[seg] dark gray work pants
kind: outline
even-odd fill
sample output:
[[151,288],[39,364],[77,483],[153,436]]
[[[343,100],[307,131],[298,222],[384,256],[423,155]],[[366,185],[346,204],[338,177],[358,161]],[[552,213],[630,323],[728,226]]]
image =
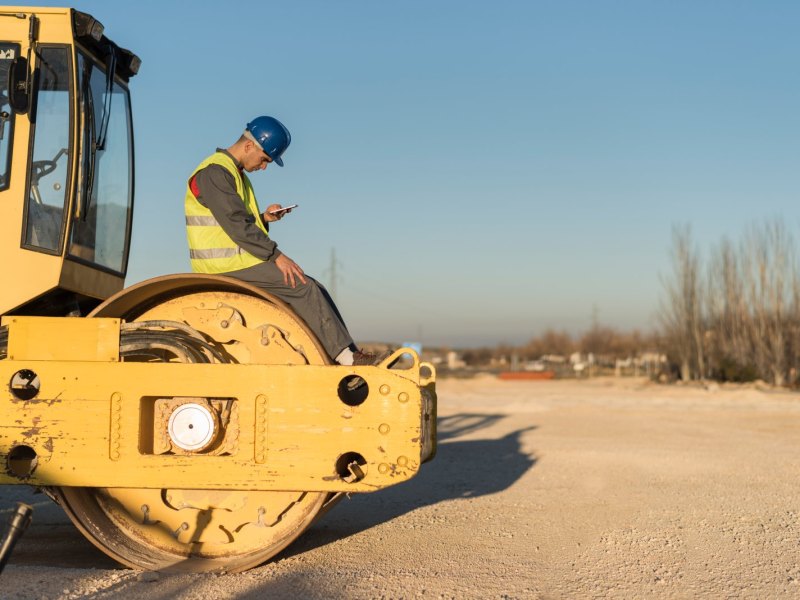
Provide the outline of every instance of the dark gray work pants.
[[295,289],[284,283],[283,275],[273,262],[262,262],[252,267],[232,272],[225,273],[225,275],[237,278],[269,292],[289,304],[292,308],[305,322],[318,338],[331,358],[335,359],[342,350],[353,345],[353,341],[335,304],[324,286],[306,274],[307,283],[304,284],[298,280]]

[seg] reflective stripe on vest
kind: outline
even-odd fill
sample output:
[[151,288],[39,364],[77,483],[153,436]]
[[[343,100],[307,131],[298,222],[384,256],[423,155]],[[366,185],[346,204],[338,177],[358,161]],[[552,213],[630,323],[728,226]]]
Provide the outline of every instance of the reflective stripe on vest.
[[215,217],[211,216],[186,216],[186,226],[219,226],[219,224]]
[[197,172],[212,164],[220,165],[231,173],[236,183],[236,190],[250,216],[254,218],[254,223],[267,235],[267,231],[262,221],[251,185],[247,176],[239,171],[231,157],[221,152],[217,152],[199,164],[188,180],[184,206],[191,265],[194,272],[215,274],[236,271],[264,262],[241,248],[226,234],[209,209],[202,205],[192,193],[189,183]]
[[190,250],[190,259],[205,259],[226,258],[234,256],[239,253],[241,249],[229,248],[214,248],[216,249],[196,250]]

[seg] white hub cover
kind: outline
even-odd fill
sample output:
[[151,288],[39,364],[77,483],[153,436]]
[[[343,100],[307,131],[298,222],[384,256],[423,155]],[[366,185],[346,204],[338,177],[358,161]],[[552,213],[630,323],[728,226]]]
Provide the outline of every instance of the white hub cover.
[[194,403],[186,403],[175,409],[170,416],[168,424],[168,433],[173,443],[180,448],[187,451],[196,451],[205,448],[213,439],[216,427],[214,417],[206,406]]

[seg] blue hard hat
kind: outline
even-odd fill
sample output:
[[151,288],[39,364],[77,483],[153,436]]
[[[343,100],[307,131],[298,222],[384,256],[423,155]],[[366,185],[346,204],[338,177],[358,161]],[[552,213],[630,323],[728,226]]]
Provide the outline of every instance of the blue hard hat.
[[288,130],[282,123],[273,117],[265,116],[260,116],[248,123],[246,129],[255,139],[259,144],[265,153],[279,166],[283,167],[284,163],[281,157],[290,144],[291,140],[291,136]]

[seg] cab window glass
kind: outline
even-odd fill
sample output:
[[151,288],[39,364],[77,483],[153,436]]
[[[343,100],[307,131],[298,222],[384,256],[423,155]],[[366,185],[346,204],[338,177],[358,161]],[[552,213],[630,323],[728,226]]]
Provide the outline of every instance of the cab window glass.
[[13,119],[12,110],[9,103],[8,76],[11,63],[19,54],[19,45],[0,41],[0,190],[6,189],[9,185],[10,173],[10,161],[12,137]]
[[[92,183],[89,198],[81,198],[82,214],[73,220],[69,255],[123,274],[127,261],[129,227],[132,211],[132,141],[128,91],[115,81],[112,87],[110,103],[106,103],[107,83],[105,70],[93,61],[78,53],[78,84],[81,94],[82,135],[81,142],[81,179],[88,177]],[[104,106],[109,108],[108,127],[103,149],[92,150],[102,125]]]
[[41,47],[37,53],[37,94],[33,107],[34,132],[32,160],[30,166],[25,238],[25,245],[56,252],[60,249],[61,233],[68,187],[70,123],[70,70],[67,49],[56,47]]

